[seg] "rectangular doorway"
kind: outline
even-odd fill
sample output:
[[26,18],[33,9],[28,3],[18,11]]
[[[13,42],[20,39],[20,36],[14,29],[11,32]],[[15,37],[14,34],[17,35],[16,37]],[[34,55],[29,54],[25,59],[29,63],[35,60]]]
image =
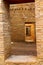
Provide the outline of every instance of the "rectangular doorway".
[[25,24],[25,41],[28,42],[35,42],[35,23],[27,22]]

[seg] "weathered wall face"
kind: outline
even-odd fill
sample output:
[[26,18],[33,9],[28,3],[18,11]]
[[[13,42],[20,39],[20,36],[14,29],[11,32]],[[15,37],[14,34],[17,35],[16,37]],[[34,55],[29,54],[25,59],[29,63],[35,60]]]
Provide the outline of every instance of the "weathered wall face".
[[37,53],[39,57],[43,57],[43,1],[37,0],[36,1],[35,5],[36,9],[35,11],[36,15],[36,37],[37,49]]
[[0,65],[4,65],[4,61],[10,54],[10,49],[11,51],[10,47],[11,49],[10,43],[11,43],[10,39],[9,28],[9,4],[2,0],[0,0]]
[[39,64],[37,65],[43,65],[43,0],[35,0],[35,14],[36,26],[36,38],[37,50],[37,55]]
[[4,21],[3,27],[4,39],[4,46],[5,54],[5,58],[6,58],[10,55],[11,47],[11,40],[10,36],[11,38],[10,33],[10,21],[9,17],[10,19],[9,12],[9,4],[7,2],[3,2],[3,7],[4,11],[3,18],[3,23]]
[[11,33],[12,41],[25,41],[25,22],[35,22],[35,3],[33,1],[32,3],[28,3],[18,4],[10,4],[10,14],[11,26]]
[[[35,21],[36,21],[36,43],[38,44],[36,46],[37,46],[37,62],[36,63],[30,63],[30,64],[26,63],[26,64],[24,63],[24,64],[19,64],[19,65],[43,65],[43,0],[35,0],[35,15],[36,17],[35,17]],[[4,14],[6,15],[4,11],[7,11],[4,9],[4,11],[2,10],[2,7],[0,7],[0,65],[4,65],[4,62],[3,61],[4,61],[4,57],[5,57],[4,52],[9,52],[9,50],[10,49],[9,46],[10,46],[9,44],[6,44],[6,40],[5,40],[6,38],[4,36],[6,36],[7,37],[8,35],[3,35],[4,32],[4,26],[5,26],[5,19],[8,21],[4,16],[4,21],[3,21],[2,16]],[[6,65],[17,65],[15,63],[8,63]],[[2,5],[2,2],[1,2],[2,0],[0,0],[0,6]],[[8,31],[8,27],[6,27],[7,28],[7,32],[6,33],[7,34]],[[5,47],[6,47],[6,50],[5,50]],[[7,39],[9,39],[8,37]],[[5,46],[4,43],[5,43]],[[8,26],[8,24],[7,25]],[[12,13],[13,13],[13,12]],[[4,26],[3,25],[4,25]],[[5,41],[4,40],[5,40]],[[7,41],[8,41],[8,40]],[[9,41],[10,42],[10,41]],[[8,45],[8,46],[7,45]],[[8,50],[8,51],[7,50]]]

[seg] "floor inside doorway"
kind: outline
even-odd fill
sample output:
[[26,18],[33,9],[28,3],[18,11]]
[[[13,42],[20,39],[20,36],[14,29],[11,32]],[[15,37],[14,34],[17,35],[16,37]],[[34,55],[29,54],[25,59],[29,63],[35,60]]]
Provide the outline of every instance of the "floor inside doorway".
[[36,43],[32,43],[22,42],[13,42],[12,46],[12,50],[11,54],[16,55],[26,55],[37,56],[37,52]]
[[4,61],[9,64],[10,63],[15,63],[13,64],[17,63],[15,64],[20,63],[33,63],[37,62],[37,56],[36,58],[37,54],[36,49],[36,44],[34,43],[21,42],[15,42],[11,43],[12,47],[12,51],[11,54],[13,54]]

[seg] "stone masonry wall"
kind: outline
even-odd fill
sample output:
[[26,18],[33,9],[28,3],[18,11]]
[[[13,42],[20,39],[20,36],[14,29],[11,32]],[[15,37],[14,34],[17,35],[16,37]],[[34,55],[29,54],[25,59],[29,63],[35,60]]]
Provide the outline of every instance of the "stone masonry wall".
[[4,65],[4,62],[6,58],[10,55],[10,49],[11,51],[10,47],[11,49],[10,43],[11,43],[9,31],[10,31],[9,28],[9,4],[2,0],[0,0],[0,65]]
[[3,7],[4,11],[3,18],[4,25],[3,26],[4,38],[4,46],[5,54],[5,58],[6,58],[10,55],[11,49],[11,42],[10,29],[10,22],[9,9],[9,4],[5,1],[4,0]]
[[[30,63],[30,64],[27,63],[26,64],[18,64],[18,65],[43,65],[43,0],[35,0],[35,15],[36,17],[35,18],[36,20],[35,21],[36,21],[36,43],[37,43],[37,62],[36,63]],[[6,15],[4,11],[7,11],[4,9],[4,11],[2,10],[3,9],[2,6],[3,4],[2,4],[2,0],[0,0],[0,5],[1,7],[0,7],[0,29],[1,31],[0,31],[0,65],[4,65],[4,58],[5,58],[5,56],[7,56],[6,54],[8,54],[9,56],[10,52],[9,51],[10,48],[9,48],[10,47],[10,44],[8,44],[9,43],[11,42],[7,40],[11,36],[7,37],[8,35],[5,35],[5,27],[4,27],[6,23],[7,23],[7,25],[6,26],[9,26],[7,22],[9,21],[4,17],[4,19],[3,19],[3,15]],[[6,65],[17,65],[17,64],[13,64],[13,63],[7,63]],[[7,34],[8,31],[8,27],[6,27],[7,28],[7,32],[6,33]],[[5,48],[7,49],[5,50]],[[7,42],[7,44],[6,43]],[[4,7],[5,8],[5,7]],[[6,22],[7,21],[7,22]],[[3,33],[4,33],[4,34]],[[7,53],[6,52],[7,52]],[[6,54],[5,54],[6,53]],[[9,54],[8,54],[9,53]]]
[[35,7],[36,11],[35,9],[36,17],[36,38],[37,48],[37,52],[39,57],[43,57],[43,0],[42,1],[38,0],[36,0],[35,5]]
[[[24,64],[18,64],[21,65],[43,65],[43,0],[35,0],[35,16],[36,28],[36,40],[37,52],[37,62],[36,63]],[[12,65],[14,65],[13,62]],[[16,64],[15,63],[15,65],[16,65]]]
[[35,13],[36,25],[36,38],[37,50],[37,55],[39,63],[39,65],[43,65],[43,0],[35,0]]
[[10,4],[10,14],[11,26],[11,33],[12,41],[25,41],[25,22],[35,22],[35,3],[33,2],[29,3],[25,3],[21,4]]

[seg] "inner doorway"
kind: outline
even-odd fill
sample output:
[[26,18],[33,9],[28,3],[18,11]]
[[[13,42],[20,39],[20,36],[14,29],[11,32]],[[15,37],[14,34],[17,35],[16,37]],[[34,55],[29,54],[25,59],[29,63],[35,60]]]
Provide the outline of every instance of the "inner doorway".
[[37,56],[36,42],[35,34],[36,36],[35,27],[35,2],[29,2],[31,3],[27,3],[15,4],[10,4],[10,15],[11,19],[10,17],[11,25],[11,39],[13,43],[12,46],[12,52],[10,52],[14,55],[27,55],[25,56],[29,55],[33,56]]
[[26,22],[25,25],[25,41],[28,42],[35,42],[35,23],[30,22]]

